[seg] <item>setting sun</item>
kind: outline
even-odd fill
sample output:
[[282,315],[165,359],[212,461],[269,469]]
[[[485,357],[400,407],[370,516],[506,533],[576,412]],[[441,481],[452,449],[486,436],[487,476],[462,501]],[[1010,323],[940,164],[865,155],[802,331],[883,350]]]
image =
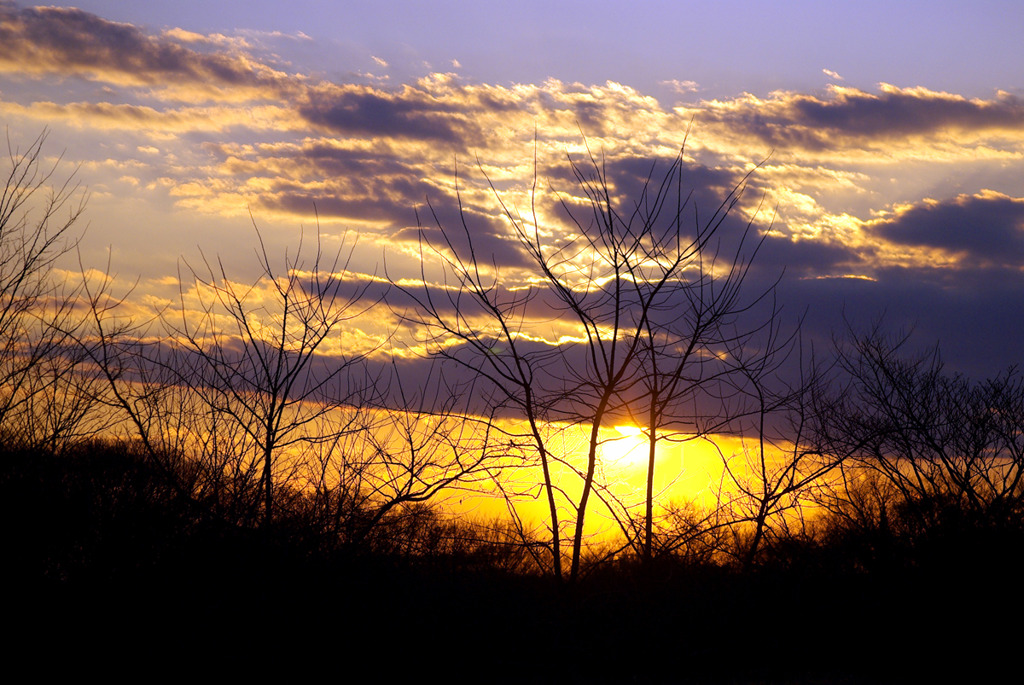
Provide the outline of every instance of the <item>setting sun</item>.
[[614,427],[616,435],[612,435],[604,440],[602,444],[602,451],[605,459],[611,463],[617,465],[634,467],[646,463],[648,458],[648,442],[641,428],[629,425],[618,425]]

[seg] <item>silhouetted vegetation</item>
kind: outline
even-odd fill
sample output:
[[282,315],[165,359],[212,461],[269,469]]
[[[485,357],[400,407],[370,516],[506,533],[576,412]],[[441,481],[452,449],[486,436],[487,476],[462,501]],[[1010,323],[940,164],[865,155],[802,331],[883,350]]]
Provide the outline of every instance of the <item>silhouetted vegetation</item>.
[[[981,382],[945,373],[937,350],[911,355],[906,338],[851,331],[830,357],[786,382],[781,370],[799,338],[780,334],[779,311],[770,305],[750,327],[736,324],[767,292],[738,300],[752,258],[744,222],[729,267],[715,279],[677,280],[683,265],[699,274],[720,214],[684,241],[682,194],[660,224],[666,189],[644,184],[632,225],[609,205],[608,180],[596,162],[592,178],[575,169],[598,220],[579,227],[583,248],[595,250],[610,271],[592,271],[583,289],[564,283],[568,246],[551,252],[511,209],[507,215],[559,301],[590,334],[588,367],[573,367],[569,348],[540,353],[516,335],[531,295],[504,300],[472,251],[462,261],[451,237],[445,253],[455,288],[491,313],[503,334],[476,332],[469,310],[441,306],[427,290],[416,302],[444,335],[459,334],[479,356],[463,359],[442,346],[436,352],[482,372],[483,380],[461,380],[437,366],[413,385],[395,361],[374,366],[365,355],[320,351],[346,318],[374,303],[365,286],[347,290],[343,253],[302,262],[300,249],[278,273],[265,249],[257,251],[261,277],[241,288],[221,265],[191,271],[178,308],[158,311],[148,323],[128,317],[109,277],[84,276],[80,288],[54,283],[49,270],[75,242],[68,232],[81,212],[67,183],[53,190],[35,221],[23,213],[50,177],[37,171],[42,137],[24,155],[14,151],[0,215],[0,393],[0,506],[5,527],[3,579],[12,597],[7,614],[26,644],[44,632],[81,659],[117,643],[121,660],[225,659],[263,645],[252,665],[292,670],[311,654],[353,670],[361,663],[397,679],[440,661],[448,679],[520,682],[901,682],[928,674],[979,676],[1009,658],[1016,631],[1004,621],[1024,608],[1015,584],[1024,548],[1024,382],[1015,370]],[[719,503],[655,502],[649,484],[640,503],[618,503],[599,480],[600,436],[592,430],[579,477],[585,493],[572,501],[545,468],[568,458],[552,454],[542,421],[592,425],[623,415],[628,402],[637,402],[652,446],[669,427],[688,424],[701,439],[722,433],[753,438],[754,447],[726,455]],[[537,460],[546,470],[536,494],[549,499],[551,521],[535,529],[510,506],[510,518],[468,517],[444,500],[455,490],[508,492],[504,473]],[[609,509],[623,535],[588,541],[575,520],[568,583],[562,582],[561,496],[582,522],[588,489]],[[670,304],[648,287],[653,277],[693,307],[659,320]],[[535,380],[555,364],[565,372],[553,386]],[[526,429],[503,425],[510,409],[520,410]],[[641,307],[639,319],[615,318],[625,305]],[[664,183],[678,182],[679,158]],[[709,397],[718,413],[700,413]]]

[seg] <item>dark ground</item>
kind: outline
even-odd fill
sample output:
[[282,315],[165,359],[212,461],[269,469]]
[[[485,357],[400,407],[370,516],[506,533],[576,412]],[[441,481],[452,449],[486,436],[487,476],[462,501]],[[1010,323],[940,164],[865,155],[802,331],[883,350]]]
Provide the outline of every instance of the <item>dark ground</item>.
[[126,454],[95,449],[70,455],[12,452],[3,455],[0,495],[4,536],[5,650],[10,673],[87,675],[90,671],[110,678],[295,676],[351,681],[714,683],[871,683],[983,681],[998,677],[1017,679],[1021,631],[1020,530],[956,528],[914,541],[846,539],[779,547],[759,568],[745,570],[668,558],[647,569],[624,563],[595,569],[574,586],[488,568],[457,558],[412,559],[311,544],[311,536],[281,529],[270,534],[205,518],[143,463]]

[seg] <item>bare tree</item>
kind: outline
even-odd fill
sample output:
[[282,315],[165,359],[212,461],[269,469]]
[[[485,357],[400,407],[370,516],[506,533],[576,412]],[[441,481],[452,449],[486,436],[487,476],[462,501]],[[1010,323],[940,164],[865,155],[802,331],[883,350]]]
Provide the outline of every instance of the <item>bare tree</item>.
[[241,431],[260,464],[259,488],[263,494],[263,526],[272,524],[276,469],[281,453],[312,442],[330,440],[330,435],[308,429],[323,427],[319,420],[348,399],[349,393],[345,372],[359,359],[359,355],[324,354],[328,336],[338,333],[340,325],[365,309],[360,303],[367,286],[350,287],[347,257],[341,248],[332,255],[324,255],[318,235],[312,258],[305,257],[301,240],[293,257],[285,253],[282,269],[272,263],[261,235],[256,231],[259,244],[256,255],[261,273],[257,281],[245,286],[231,279],[221,259],[212,264],[204,256],[201,267],[187,266],[187,278],[179,278],[182,288],[176,324],[165,317],[172,340],[183,348],[172,369],[179,385],[202,390],[203,402],[211,413]]
[[[672,163],[661,182],[655,186],[649,176],[631,214],[629,232],[640,236],[636,257],[629,262],[631,279],[637,291],[636,301],[648,303],[650,312],[644,317],[640,349],[635,359],[640,385],[622,400],[634,424],[641,426],[647,441],[647,471],[642,534],[632,536],[643,559],[651,559],[654,533],[655,474],[658,443],[700,440],[731,429],[744,410],[725,401],[720,392],[755,365],[774,365],[788,343],[778,337],[781,313],[777,307],[757,307],[772,298],[777,280],[755,290],[745,285],[753,262],[772,224],[759,234],[753,223],[762,208],[756,209],[741,231],[724,242],[722,225],[738,203],[755,168],[748,172],[704,219],[699,216],[691,192],[685,195],[681,183],[683,160],[681,153]],[[723,410],[708,412],[716,402]]]
[[[366,309],[361,302],[367,284],[349,276],[345,248],[327,256],[318,240],[310,257],[301,242],[293,255],[285,254],[280,269],[273,262],[257,228],[259,277],[246,285],[230,278],[223,261],[202,259],[200,268],[187,265],[180,275],[179,306],[155,313],[151,319],[138,322],[123,312],[131,293],[115,298],[109,268],[99,282],[83,285],[92,318],[91,333],[76,338],[107,382],[105,403],[121,411],[130,431],[149,455],[190,496],[227,506],[232,518],[247,520],[258,510],[264,527],[272,525],[276,486],[301,469],[297,459],[283,459],[285,453],[299,454],[311,444],[332,442],[337,437],[325,428],[329,416],[352,397],[349,373],[361,355],[326,350],[343,323]],[[259,493],[259,509],[252,493]]]
[[[568,507],[572,524],[569,578],[579,575],[590,497],[597,496],[613,508],[599,482],[602,432],[611,421],[631,414],[625,407],[638,400],[650,407],[649,440],[655,446],[664,427],[680,425],[679,404],[705,377],[690,373],[693,360],[708,352],[714,342],[740,344],[745,334],[726,333],[726,326],[758,300],[741,301],[738,295],[750,260],[743,256],[751,226],[731,242],[737,253],[720,255],[713,240],[738,198],[746,179],[734,188],[706,223],[691,231],[684,215],[688,197],[681,193],[682,152],[659,186],[649,174],[634,202],[624,203],[608,174],[605,160],[590,155],[585,165],[568,159],[583,200],[558,196],[571,230],[542,228],[535,180],[528,214],[504,203],[492,184],[493,192],[521,247],[535,267],[537,284],[504,282],[491,256],[477,254],[464,211],[459,229],[443,225],[434,214],[442,243],[432,245],[421,232],[423,259],[431,251],[444,266],[446,281],[436,292],[425,281],[422,293],[404,288],[418,310],[411,320],[433,332],[434,352],[485,378],[494,388],[504,411],[514,410],[529,428],[520,436],[530,442],[539,459],[549,512],[553,569],[561,577],[561,505]],[[557,424],[581,427],[586,433],[583,466],[554,450],[545,427]],[[532,318],[550,317],[552,308],[558,318],[573,325],[573,339],[540,346],[526,334]],[[570,495],[551,475],[555,463],[579,477],[579,495]],[[713,271],[728,257],[725,279],[713,281]],[[542,313],[541,300],[550,308]]]
[[[403,315],[413,325],[421,325],[434,332],[435,354],[477,372],[494,387],[495,409],[513,408],[527,425],[523,433],[512,438],[514,446],[526,441],[536,449],[542,472],[542,486],[549,516],[551,570],[558,579],[562,577],[561,528],[556,486],[553,476],[553,455],[549,449],[544,425],[548,417],[547,399],[538,384],[545,368],[553,360],[550,352],[533,348],[519,336],[526,322],[527,308],[535,293],[516,294],[504,290],[497,270],[488,270],[486,261],[475,254],[471,232],[463,214],[461,227],[466,239],[466,251],[456,249],[457,235],[442,228],[443,247],[431,245],[422,232],[420,248],[424,291],[420,293],[391,281],[414,302],[417,312]],[[425,267],[429,251],[440,259],[445,269],[446,287],[434,294],[428,284]],[[462,349],[448,347],[449,338],[456,340]],[[478,325],[481,318],[489,323],[485,330]]]
[[284,496],[295,502],[324,535],[358,545],[401,511],[484,480],[490,483],[515,454],[494,438],[493,424],[460,404],[479,394],[469,388],[453,388],[438,366],[419,387],[401,378],[398,360],[385,365],[339,348],[343,323],[377,304],[365,297],[371,280],[349,271],[344,249],[326,256],[319,245],[308,256],[300,243],[294,255],[285,254],[281,271],[276,268],[257,229],[259,277],[244,284],[232,279],[222,261],[201,260],[202,267],[185,265],[180,276],[178,305],[154,313],[151,319],[135,320],[128,315],[131,292],[114,297],[111,269],[83,284],[93,320],[91,335],[75,338],[106,380],[105,402],[123,416],[126,435],[141,442],[144,450],[182,492],[222,519],[245,525],[271,525]]
[[389,364],[375,375],[361,383],[362,392],[345,411],[344,429],[338,430],[336,415],[332,417],[331,441],[310,445],[309,455],[304,458],[322,526],[350,544],[359,545],[374,535],[377,528],[400,510],[417,506],[459,491],[474,491],[499,479],[501,470],[517,463],[491,416],[478,414],[464,405],[478,394],[474,387],[455,387],[441,370],[441,364],[436,362],[418,387],[404,379],[394,356]]
[[142,451],[178,494],[191,498],[196,495],[197,481],[186,477],[185,461],[190,460],[195,444],[206,445],[208,441],[194,438],[205,414],[197,409],[193,395],[178,385],[170,358],[171,351],[151,329],[159,317],[159,311],[140,320],[129,311],[134,285],[118,296],[114,291],[119,277],[111,271],[109,258],[104,271],[90,270],[81,265],[81,307],[86,311],[87,324],[67,332],[82,356],[93,369],[101,387],[95,388],[93,397],[110,417],[111,437],[139,443]]
[[[77,316],[48,321],[47,325],[67,327],[51,333],[50,343],[61,339],[59,344],[52,344],[31,368],[25,370],[20,387],[21,402],[8,416],[5,437],[18,444],[35,446],[54,453],[62,452],[74,445],[102,434],[112,426],[113,416],[101,409],[101,398],[105,391],[105,381],[89,362],[88,355],[73,343],[73,334],[87,323]],[[64,307],[67,303],[59,302],[54,307]]]
[[853,335],[851,344],[839,346],[839,365],[849,381],[833,396],[831,410],[824,414],[820,429],[823,448],[835,453],[848,455],[852,468],[877,474],[886,485],[890,498],[894,492],[906,514],[913,508],[921,516],[920,525],[931,525],[929,517],[941,513],[942,507],[952,507],[973,516],[986,517],[1019,509],[1024,491],[1024,382],[1015,368],[982,382],[973,382],[960,375],[947,375],[937,347],[915,355],[907,352],[909,336],[888,336],[877,326],[864,335]]
[[[729,454],[717,443],[731,495],[722,503],[728,510],[729,525],[740,544],[733,550],[745,567],[753,564],[766,541],[804,533],[806,506],[817,500],[818,490],[828,486],[827,477],[841,467],[848,455],[822,449],[820,423],[830,409],[827,393],[831,380],[829,369],[804,358],[799,338],[790,337],[780,341],[778,323],[773,321],[764,331],[760,341],[747,341],[752,354],[733,347],[730,357],[735,360],[734,372],[725,377],[723,399],[729,403],[728,414],[734,418],[729,427],[732,434],[740,439],[741,447]],[[779,368],[790,361],[796,367],[783,374]],[[796,359],[790,360],[795,345]]]
[[[31,441],[35,437],[24,435],[27,422],[14,417],[38,417],[40,407],[32,401],[53,384],[70,379],[69,359],[56,360],[68,351],[61,349],[67,341],[66,330],[73,325],[76,293],[54,278],[53,271],[58,260],[75,247],[77,237],[71,231],[86,206],[73,175],[61,182],[54,179],[59,161],[51,165],[44,164],[43,148],[48,133],[44,130],[24,151],[8,142],[7,169],[0,197],[0,430],[18,432]],[[56,426],[78,416],[80,407],[69,407],[66,415],[56,416],[51,413],[51,425],[45,428],[63,434],[69,426]]]

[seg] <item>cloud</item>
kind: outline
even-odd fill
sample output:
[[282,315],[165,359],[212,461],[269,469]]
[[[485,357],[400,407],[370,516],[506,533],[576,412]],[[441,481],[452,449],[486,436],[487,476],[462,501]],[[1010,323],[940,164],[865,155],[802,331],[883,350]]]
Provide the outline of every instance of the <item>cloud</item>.
[[660,84],[672,87],[677,93],[686,94],[696,92],[699,90],[699,86],[697,82],[690,80],[681,80],[673,79],[671,80],[661,81]]
[[899,208],[893,216],[868,222],[866,226],[867,230],[885,240],[899,245],[939,249],[950,254],[960,263],[984,263],[1009,266],[1024,265],[1024,198],[1012,198],[989,190],[970,195],[960,195],[952,199],[942,201],[928,200]]
[[703,121],[726,127],[736,134],[753,137],[779,149],[837,150],[855,146],[878,146],[915,144],[907,137],[953,137],[1005,131],[1024,132],[1024,101],[1004,93],[991,100],[968,99],[961,96],[918,88],[899,88],[882,83],[878,95],[852,88],[832,86],[828,97],[788,92],[775,93],[769,99],[748,95],[731,100],[702,103],[694,112]]
[[288,33],[280,31],[272,31],[242,28],[233,31],[242,37],[246,37],[254,42],[262,42],[269,39],[290,41],[293,42],[314,42],[313,38],[301,31],[297,31],[293,33]]
[[[779,294],[789,312],[807,312],[806,335],[825,344],[843,325],[843,311],[860,322],[886,309],[898,325],[916,320],[927,335],[942,336],[958,354],[970,355],[971,341],[1003,363],[1014,353],[976,335],[999,336],[999,301],[1023,307],[1020,269],[1024,256],[1024,102],[1006,92],[979,100],[926,89],[882,85],[876,93],[832,85],[826,93],[777,92],[763,98],[747,94],[666,109],[655,98],[620,83],[586,84],[553,80],[506,86],[473,82],[446,72],[388,88],[348,77],[316,83],[298,73],[282,72],[264,34],[204,35],[176,28],[154,33],[71,9],[0,7],[0,77],[4,78],[0,115],[22,128],[49,125],[69,139],[91,189],[121,187],[137,174],[130,198],[94,193],[89,210],[104,214],[96,241],[128,242],[141,233],[123,230],[138,219],[127,207],[151,207],[153,218],[215,243],[249,217],[290,226],[319,218],[322,235],[358,231],[360,264],[375,265],[385,250],[397,276],[418,280],[420,235],[440,247],[445,243],[430,208],[462,254],[472,246],[508,288],[524,286],[535,274],[499,203],[531,220],[535,208],[541,237],[551,245],[565,245],[578,229],[566,214],[563,200],[583,223],[591,217],[569,159],[591,178],[590,154],[610,180],[609,190],[623,212],[633,212],[651,171],[656,186],[686,138],[680,189],[693,193],[686,211],[687,232],[707,221],[737,181],[773,148],[777,151],[751,176],[742,202],[721,225],[718,266],[723,266],[761,204],[747,236],[753,246],[778,212],[748,274],[752,293],[769,286],[785,271]],[[571,332],[556,316],[558,303],[541,294],[532,305],[529,332],[537,349]],[[177,253],[182,239],[154,232],[143,240],[153,254]],[[697,92],[696,82],[663,81],[681,94]],[[439,296],[446,293],[434,266],[426,286]]]
[[170,87],[169,92],[182,91],[191,93],[190,98],[201,92],[208,97],[228,89],[242,89],[278,93],[286,89],[287,79],[284,74],[254,60],[244,53],[234,49],[228,52],[201,52],[189,47],[203,44],[223,47],[226,41],[179,30],[171,30],[160,36],[152,36],[131,25],[108,21],[78,9],[49,7],[21,8],[10,5],[0,5],[0,70],[14,72],[69,74],[93,80],[118,84],[164,86],[169,82],[190,86],[184,89]]
[[769,234],[765,239],[757,254],[755,264],[758,270],[777,274],[784,270],[789,278],[813,278],[822,274],[831,274],[838,270],[843,273],[850,271],[852,265],[860,265],[862,261],[862,254],[850,247],[837,243],[829,243],[813,240],[794,240],[775,234]]
[[438,141],[461,147],[479,140],[480,130],[450,102],[439,101],[428,96],[423,90],[407,86],[399,92],[389,92],[362,86],[325,85],[308,91],[305,102],[298,108],[299,113],[312,124],[332,132],[349,135],[409,138]]
[[846,80],[840,75],[834,71],[823,67],[822,72],[831,78],[837,80],[841,80],[839,81]]
[[[253,54],[255,38],[204,35],[174,27],[154,36],[133,25],[112,22],[80,10],[60,8],[22,8],[0,4],[0,70],[39,79],[62,80],[70,75],[114,87],[142,88],[153,111],[175,101],[239,103],[252,107],[253,102],[287,103],[315,130],[335,135],[429,141],[445,145],[448,150],[463,150],[492,145],[496,138],[509,135],[530,141],[534,129],[543,128],[551,138],[576,139],[581,127],[589,136],[616,136],[628,126],[639,133],[666,130],[665,121],[677,118],[661,109],[655,100],[614,82],[596,87],[552,81],[539,85],[505,87],[461,84],[453,74],[433,74],[415,83],[388,89],[345,83],[310,83],[306,77],[281,71]],[[107,105],[108,116],[88,118],[102,127],[115,107],[139,105],[135,99],[129,102],[89,103]],[[374,60],[383,66],[388,62],[374,55]],[[58,116],[51,107],[47,116]]]
[[220,132],[233,127],[262,130],[286,131],[295,128],[295,117],[292,112],[272,105],[253,106],[244,111],[230,107],[187,107],[161,110],[149,106],[95,102],[78,102],[63,104],[45,101],[35,102],[28,106],[0,101],[0,112],[9,115],[28,117],[40,121],[61,122],[75,128],[89,127],[99,130],[134,131],[145,132],[159,139],[190,131]]
[[179,43],[192,44],[231,50],[248,50],[252,48],[252,43],[243,36],[232,37],[217,33],[211,34],[202,34],[175,27],[162,31],[161,36],[168,38]]
[[501,146],[510,136],[530,142],[535,131],[542,131],[546,139],[579,141],[581,129],[589,136],[622,140],[621,131],[632,131],[637,137],[660,130],[662,136],[678,129],[680,142],[685,132],[685,122],[663,111],[654,98],[643,96],[631,88],[612,82],[599,86],[569,85],[552,79],[541,86],[533,85],[508,87],[462,83],[455,74],[436,73],[400,88],[385,89],[353,84],[322,84],[307,89],[298,110],[312,125],[335,134],[423,140],[443,143],[451,150]]

